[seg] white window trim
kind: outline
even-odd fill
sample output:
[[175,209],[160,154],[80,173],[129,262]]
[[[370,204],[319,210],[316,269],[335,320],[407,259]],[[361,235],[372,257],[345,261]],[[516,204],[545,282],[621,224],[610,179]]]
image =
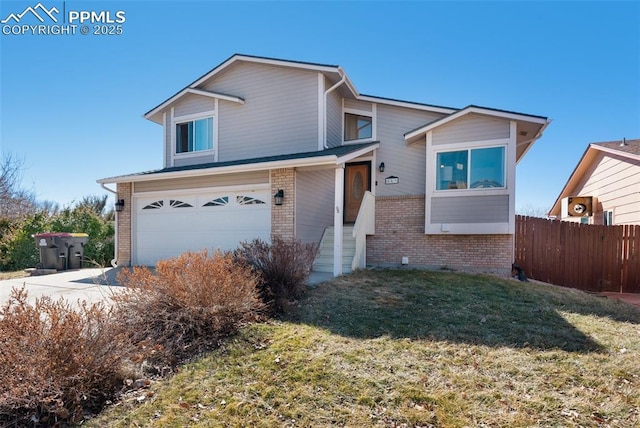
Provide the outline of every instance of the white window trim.
[[[171,151],[172,165],[176,159],[185,159],[204,156],[214,156],[214,161],[217,161],[217,146],[218,128],[216,111],[215,110],[180,116],[174,116],[174,112],[172,108],[171,129]],[[179,124],[208,118],[212,118],[213,122],[213,140],[212,149],[197,151],[180,153],[176,153],[176,148],[177,138],[175,129],[177,124]]]
[[[615,217],[614,219],[615,214],[613,209],[609,209],[607,210],[603,210],[602,214],[603,216],[603,225],[613,225],[615,224]],[[611,223],[609,224],[607,222],[607,214],[610,213],[611,217]]]
[[[509,150],[508,142],[497,144],[486,145],[481,142],[477,142],[463,147],[458,146],[445,149],[439,148],[433,151],[433,157],[435,164],[432,171],[433,187],[433,191],[434,195],[443,196],[457,196],[476,195],[480,193],[484,195],[503,194],[507,191],[509,187],[507,169]],[[471,150],[495,148],[498,147],[504,148],[504,159],[503,168],[504,186],[497,188],[478,188],[452,189],[437,189],[437,173],[438,169],[437,160],[439,154],[451,152],[467,151],[468,155],[467,181],[469,185],[471,170],[470,162],[471,158],[470,154]]]
[[[515,165],[517,125],[516,121],[510,121],[510,136],[505,138],[464,142],[438,145],[434,147],[433,142],[433,134],[431,130],[426,132],[425,204],[425,234],[431,235],[492,234],[515,234]],[[487,147],[492,146],[506,146],[505,160],[506,164],[505,189],[479,191],[479,189],[468,190],[464,189],[450,192],[442,191],[435,194],[436,176],[434,169],[436,162],[436,152]],[[431,223],[431,198],[435,196],[441,198],[467,196],[488,196],[492,195],[509,195],[509,221],[501,223]]]
[[[372,107],[371,111],[362,110],[344,107],[344,97],[342,103],[342,115],[341,119],[342,125],[341,135],[342,141],[342,145],[355,144],[363,143],[368,142],[377,141],[377,104],[372,103]],[[363,139],[351,140],[345,140],[345,114],[352,114],[362,116],[370,117],[372,120],[372,137]]]

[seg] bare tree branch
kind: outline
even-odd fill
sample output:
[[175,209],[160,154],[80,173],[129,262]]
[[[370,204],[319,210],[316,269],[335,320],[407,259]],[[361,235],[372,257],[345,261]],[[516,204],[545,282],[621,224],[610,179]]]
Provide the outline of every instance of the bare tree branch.
[[21,217],[34,211],[37,207],[36,198],[34,192],[21,188],[22,174],[24,167],[24,159],[17,157],[11,153],[3,152],[0,161],[0,218],[7,218],[12,219]]

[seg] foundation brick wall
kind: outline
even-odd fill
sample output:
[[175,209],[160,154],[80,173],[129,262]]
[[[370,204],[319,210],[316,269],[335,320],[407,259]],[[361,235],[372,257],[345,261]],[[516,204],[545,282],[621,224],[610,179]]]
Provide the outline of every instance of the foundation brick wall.
[[295,238],[295,171],[292,167],[279,169],[271,170],[271,195],[273,195],[280,189],[284,190],[283,206],[276,206],[273,202],[271,212],[271,233],[272,237],[277,236],[282,239],[288,240]]
[[123,199],[125,203],[123,211],[116,213],[117,219],[117,243],[116,260],[118,266],[131,266],[132,244],[131,230],[132,204],[132,183],[117,183],[117,194],[116,199]]
[[409,258],[409,267],[439,269],[445,267],[466,272],[487,272],[506,276],[510,275],[513,258],[513,235],[425,235],[425,196],[376,197],[376,222],[375,235],[367,237],[367,264],[374,266],[400,266],[403,255]]

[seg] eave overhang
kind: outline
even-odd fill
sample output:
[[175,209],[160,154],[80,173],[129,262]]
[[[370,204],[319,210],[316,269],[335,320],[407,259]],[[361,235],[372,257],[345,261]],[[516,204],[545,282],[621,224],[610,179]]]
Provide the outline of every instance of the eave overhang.
[[513,120],[530,122],[545,125],[549,123],[548,118],[540,116],[525,115],[525,114],[506,111],[475,106],[468,106],[451,114],[419,127],[404,134],[405,140],[412,142],[422,136],[427,132],[468,114],[473,113],[481,114],[496,117]]
[[546,117],[483,107],[471,105],[462,109],[436,120],[410,131],[404,134],[405,141],[409,144],[425,141],[425,137],[426,133],[469,114],[479,114],[492,117],[539,125],[539,128],[533,138],[522,140],[517,142],[518,147],[516,161],[517,163],[523,157],[537,139],[541,137],[544,131],[551,121]]

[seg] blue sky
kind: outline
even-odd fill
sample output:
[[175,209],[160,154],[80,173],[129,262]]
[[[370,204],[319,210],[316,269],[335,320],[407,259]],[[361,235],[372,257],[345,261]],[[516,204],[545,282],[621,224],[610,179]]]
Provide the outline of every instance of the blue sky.
[[[23,186],[34,190],[39,198],[67,205],[85,196],[105,194],[95,179],[162,167],[161,127],[142,118],[143,114],[235,53],[341,65],[361,93],[453,107],[477,105],[547,116],[554,121],[517,167],[517,209],[546,209],[551,206],[589,142],[640,138],[640,1],[615,2],[336,2],[74,1],[41,0],[44,7],[68,11],[125,11],[122,35],[13,35],[0,34],[0,149],[24,158]],[[38,1],[1,1],[0,20],[35,5]]]

